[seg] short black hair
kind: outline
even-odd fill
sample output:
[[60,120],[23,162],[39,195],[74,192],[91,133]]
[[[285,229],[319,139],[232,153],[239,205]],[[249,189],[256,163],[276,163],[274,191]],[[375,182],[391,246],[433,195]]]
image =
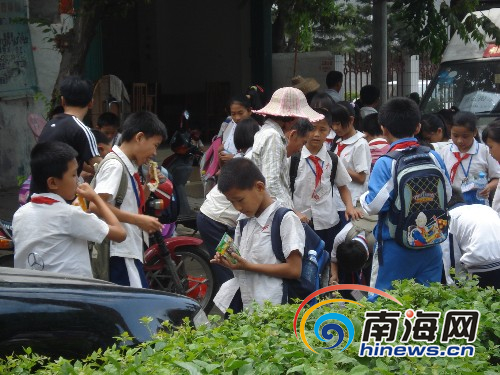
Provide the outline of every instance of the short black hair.
[[482,135],[482,139],[485,144],[489,138],[490,139],[495,142],[500,143],[500,120],[496,120],[487,125],[487,127],[483,130]]
[[232,189],[247,190],[251,189],[258,181],[265,183],[265,178],[255,164],[249,159],[240,157],[236,157],[225,163],[221,169],[217,185],[220,192],[225,193]]
[[106,135],[99,130],[97,129],[91,129],[92,133],[93,133],[96,140],[97,145],[98,144],[100,143],[109,145],[111,144],[111,140],[110,139],[106,137]]
[[60,94],[64,99],[66,105],[70,106],[83,108],[87,106],[92,100],[93,94],[93,87],[92,83],[88,80],[83,79],[77,76],[68,76],[61,82],[60,87]]
[[107,125],[112,126],[116,128],[120,128],[120,121],[119,117],[115,114],[111,112],[104,112],[98,117],[97,122],[97,126],[100,128]]
[[467,111],[460,111],[456,113],[455,113],[453,117],[453,122],[452,127],[455,126],[459,126],[467,128],[469,131],[474,132],[477,130],[477,118],[475,114],[471,112]]
[[326,85],[328,88],[332,88],[333,87],[338,83],[342,83],[343,79],[343,75],[341,72],[337,71],[331,71],[327,74],[326,79]]
[[295,121],[291,128],[291,130],[295,130],[297,131],[297,135],[302,138],[307,137],[308,133],[315,129],[309,120],[305,118],[300,118],[296,121]]
[[317,93],[312,99],[310,105],[313,109],[318,108],[323,108],[327,109],[331,113],[335,105],[335,101],[333,99],[329,94],[322,92],[321,93]]
[[324,120],[326,120],[328,125],[331,126],[332,124],[332,115],[330,111],[326,108],[314,108],[314,110],[318,113],[323,115],[324,116]]
[[234,144],[237,150],[244,150],[249,148],[253,146],[254,140],[254,136],[260,129],[258,122],[254,119],[250,117],[242,120],[238,123],[234,132]]
[[350,121],[350,117],[355,117],[354,110],[350,104],[346,102],[336,102],[331,113],[332,117],[332,122],[339,122],[343,128],[348,128]]
[[367,251],[363,244],[356,240],[346,240],[338,246],[336,255],[338,264],[340,268],[346,272],[350,272],[359,271],[364,265],[368,261]]
[[362,125],[361,130],[367,133],[372,136],[380,136],[384,133],[383,132],[378,120],[378,113],[374,113],[367,115],[362,121]]
[[366,85],[361,88],[360,93],[360,99],[363,105],[371,105],[375,103],[380,97],[380,91],[376,86],[372,85]]
[[69,145],[65,143],[57,141],[53,141],[49,142],[44,142],[36,144],[33,148],[30,155],[31,181],[30,193],[45,193],[49,192],[47,184],[47,179],[51,177],[62,178],[64,173],[68,170],[68,163],[76,158],[78,154],[76,150]]
[[379,123],[389,131],[394,137],[398,138],[413,137],[420,122],[421,116],[418,106],[414,101],[408,98],[400,97],[390,98],[386,103],[382,105],[379,111]]
[[443,137],[448,140],[448,133],[445,122],[441,117],[436,114],[429,113],[421,115],[421,128],[420,133],[425,132],[435,132],[439,130],[437,129],[442,129]]
[[122,143],[131,141],[137,133],[142,132],[148,138],[155,136],[161,136],[165,141],[167,137],[167,134],[165,126],[154,113],[147,111],[132,113],[132,114],[128,116],[123,125],[122,138]]

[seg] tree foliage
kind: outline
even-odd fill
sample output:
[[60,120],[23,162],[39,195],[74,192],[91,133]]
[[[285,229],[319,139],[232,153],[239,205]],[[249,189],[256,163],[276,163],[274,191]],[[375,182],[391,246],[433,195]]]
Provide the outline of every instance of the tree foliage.
[[[275,28],[282,27],[284,31],[275,33],[281,39],[280,43],[274,43],[275,48],[274,53],[294,50],[307,51],[311,49],[324,48],[340,53],[367,48],[371,43],[371,34],[373,29],[371,23],[371,0],[362,0],[355,4],[332,0],[274,0],[274,20],[279,22]],[[390,47],[412,53],[428,53],[434,61],[438,62],[449,40],[449,30],[456,31],[465,42],[474,41],[482,44],[486,41],[481,29],[491,38],[500,42],[500,30],[490,19],[473,14],[468,15],[462,23],[462,16],[478,9],[480,0],[462,0],[452,1],[451,6],[442,0],[437,8],[434,0],[396,0],[389,3],[388,15],[389,43]]]

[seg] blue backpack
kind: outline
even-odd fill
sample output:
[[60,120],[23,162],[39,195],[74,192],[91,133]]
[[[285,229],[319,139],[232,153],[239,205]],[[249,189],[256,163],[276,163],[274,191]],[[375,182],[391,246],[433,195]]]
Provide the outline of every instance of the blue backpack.
[[[324,241],[320,238],[308,224],[303,223],[305,234],[305,241],[304,252],[302,260],[302,271],[309,261],[308,256],[308,250],[315,250],[317,254],[318,272],[314,275],[313,279],[308,279],[304,277],[304,271],[299,279],[283,279],[283,298],[282,303],[293,303],[293,299],[304,299],[309,295],[320,288],[320,284],[321,274],[328,270],[326,266],[330,263],[330,254],[324,249],[325,245]],[[276,210],[273,218],[271,228],[271,242],[274,255],[279,261],[285,263],[286,261],[283,251],[280,233],[280,229],[283,218],[288,211],[293,211],[287,208],[281,207]],[[240,220],[240,235],[244,227],[249,219]],[[316,301],[312,299],[311,304],[314,304]]]
[[[409,249],[417,250],[433,246],[447,240],[449,219],[447,204],[448,200],[446,189],[445,177],[430,155],[430,148],[422,146],[414,146],[403,150],[390,152],[382,157],[388,157],[396,161],[395,170],[393,179],[395,196],[388,212],[379,215],[379,224],[388,218],[387,223],[391,237],[400,245]],[[378,234],[379,249],[381,249],[381,230],[377,230]]]

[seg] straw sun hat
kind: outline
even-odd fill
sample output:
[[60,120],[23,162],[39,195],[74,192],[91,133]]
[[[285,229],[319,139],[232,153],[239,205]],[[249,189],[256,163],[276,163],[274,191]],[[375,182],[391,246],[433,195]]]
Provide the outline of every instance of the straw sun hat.
[[286,87],[278,89],[274,92],[271,99],[267,105],[261,109],[252,111],[255,113],[263,115],[269,115],[287,117],[305,118],[312,122],[316,122],[325,119],[323,115],[318,113],[308,105],[305,95],[299,89],[291,87]]
[[300,90],[306,95],[309,93],[316,91],[320,88],[320,84],[313,78],[303,78],[302,76],[298,75],[291,79],[293,87],[298,89]]

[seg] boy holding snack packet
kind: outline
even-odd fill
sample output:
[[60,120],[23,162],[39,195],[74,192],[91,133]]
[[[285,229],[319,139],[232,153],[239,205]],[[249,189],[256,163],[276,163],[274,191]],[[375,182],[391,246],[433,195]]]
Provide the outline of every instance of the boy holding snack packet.
[[[281,263],[274,255],[271,243],[271,226],[274,215],[280,204],[272,198],[266,189],[265,179],[260,171],[252,161],[244,158],[234,158],[226,163],[221,170],[218,183],[219,189],[241,214],[238,219],[238,223],[235,232],[234,245],[229,241],[221,241],[220,250],[211,261],[226,267],[232,269],[235,277],[222,285],[214,300],[219,309],[224,312],[230,307],[236,312],[249,307],[254,300],[261,305],[267,300],[275,304],[281,304],[283,297],[283,278],[290,279],[296,279],[300,277],[302,266],[302,257],[305,239],[304,229],[298,217],[291,211],[284,216],[280,229],[280,235],[283,247],[286,263]],[[240,226],[240,220],[249,218],[241,232]]]

